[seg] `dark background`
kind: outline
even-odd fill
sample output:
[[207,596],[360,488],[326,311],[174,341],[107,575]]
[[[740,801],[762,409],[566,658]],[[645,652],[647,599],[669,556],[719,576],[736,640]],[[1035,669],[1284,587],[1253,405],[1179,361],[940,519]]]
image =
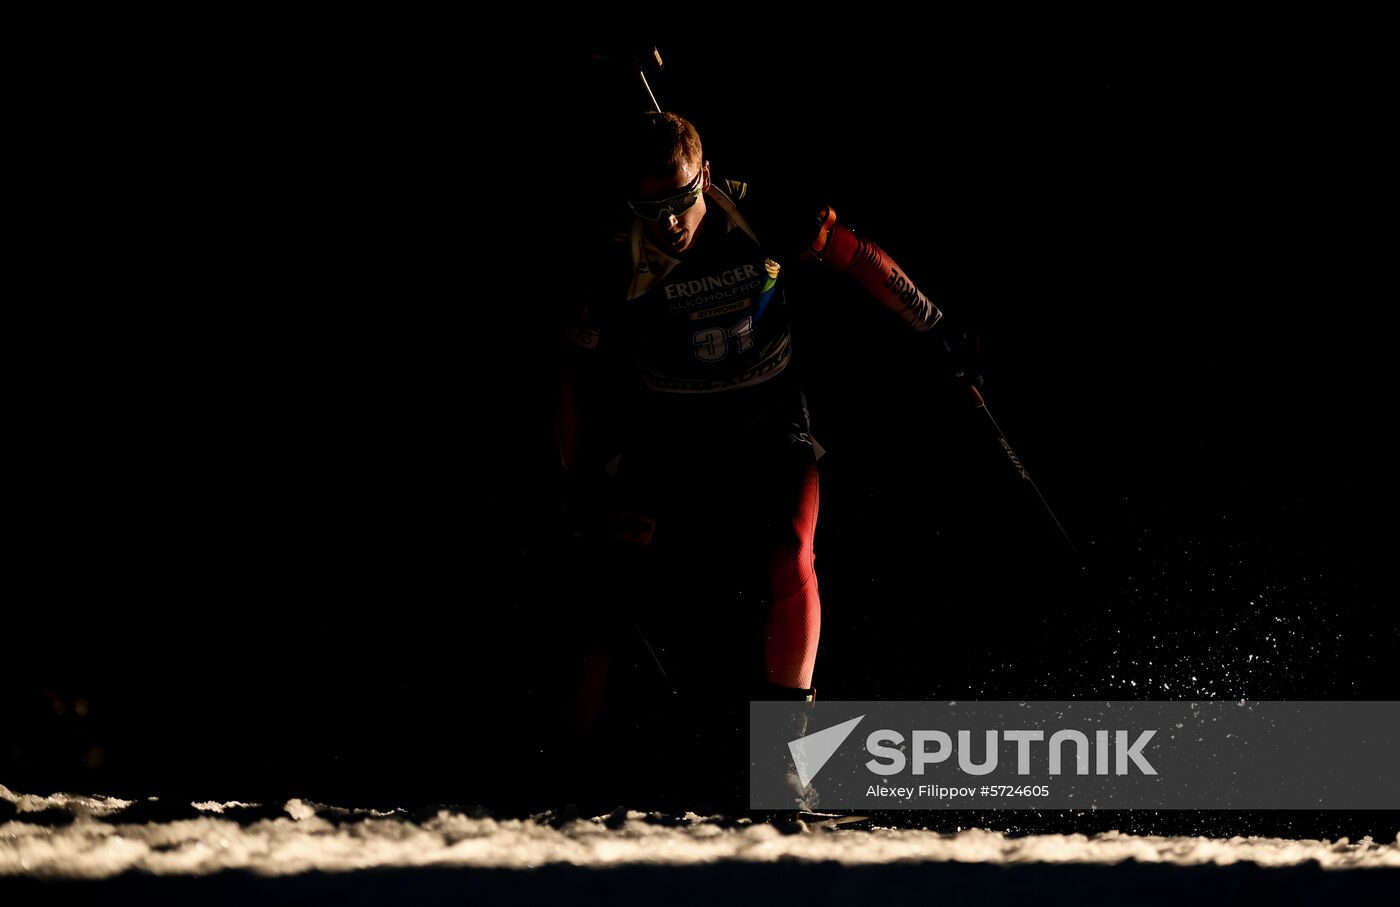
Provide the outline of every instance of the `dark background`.
[[[602,739],[578,737],[566,723],[579,640],[603,610],[559,511],[550,414],[558,320],[619,209],[608,180],[611,134],[643,101],[633,77],[589,53],[626,51],[626,40],[468,51],[429,27],[358,24],[203,52],[123,56],[112,80],[74,77],[39,114],[44,198],[30,242],[49,275],[19,397],[20,515],[6,615],[0,784],[36,794],[56,789],[193,799],[307,797],[358,805],[472,801],[511,811],[578,803],[742,806],[736,635],[690,583],[655,590],[672,629],[648,637],[671,672],[663,684],[637,637],[618,636],[617,697]],[[1377,82],[1362,55],[1189,45],[1164,55],[1123,40],[1094,46],[1012,46],[993,34],[948,32],[908,50],[876,42],[654,36],[668,67],[651,82],[663,105],[694,120],[719,173],[818,193],[889,251],[938,303],[978,325],[986,348],[987,402],[1079,550],[1071,552],[1034,494],[1014,475],[980,414],[948,387],[942,361],[836,274],[795,275],[796,350],[824,457],[817,565],[825,610],[816,684],[824,698],[1393,699],[1396,619],[1382,599],[1394,486],[1385,443],[1383,227]],[[1113,820],[1139,829],[1364,833],[1387,818],[1140,815]],[[693,741],[690,792],[663,761],[625,783],[599,773],[625,743],[647,749],[668,733]]]

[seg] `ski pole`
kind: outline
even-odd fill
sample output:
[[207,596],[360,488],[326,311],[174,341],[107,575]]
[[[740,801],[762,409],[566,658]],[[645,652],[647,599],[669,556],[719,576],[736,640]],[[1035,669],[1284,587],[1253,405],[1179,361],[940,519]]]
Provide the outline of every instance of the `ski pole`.
[[[651,101],[652,106],[655,112],[660,113],[662,110],[648,81],[645,74],[646,65],[638,59],[638,72],[643,85]],[[664,71],[664,65],[658,49],[653,46],[650,52],[650,58],[655,64],[657,72]]]
[[650,67],[656,72],[664,71],[664,64],[658,49],[654,46],[648,46],[644,48],[635,48],[630,52],[620,54],[593,52],[591,56],[593,61],[611,62],[625,56],[632,66],[636,68],[643,87],[650,102],[651,109],[658,113],[663,112],[650,85],[645,72]]
[[1028,482],[1039,498],[1046,511],[1054,522],[1070,549],[1077,555],[1077,549],[1073,542],[1028,471],[1023,462],[1009,443],[989,409],[984,398],[975,386],[968,385],[968,389],[972,395],[975,405],[986,414],[998,437],[998,442],[1020,477]]

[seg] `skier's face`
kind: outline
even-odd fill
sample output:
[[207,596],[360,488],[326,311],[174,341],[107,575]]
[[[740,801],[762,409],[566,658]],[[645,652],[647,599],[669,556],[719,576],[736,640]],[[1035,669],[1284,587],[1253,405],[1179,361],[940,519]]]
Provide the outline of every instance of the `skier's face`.
[[708,162],[695,163],[687,162],[667,177],[655,177],[644,179],[640,185],[640,196],[633,203],[633,210],[645,221],[652,236],[661,248],[672,254],[682,253],[693,245],[706,211],[704,192],[710,188],[710,174]]

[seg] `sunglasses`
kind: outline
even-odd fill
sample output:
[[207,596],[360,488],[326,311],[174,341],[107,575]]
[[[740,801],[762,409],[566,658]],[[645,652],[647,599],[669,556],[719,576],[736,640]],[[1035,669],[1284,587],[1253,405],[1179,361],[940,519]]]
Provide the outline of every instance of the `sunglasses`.
[[659,221],[664,217],[671,215],[679,215],[693,207],[702,193],[703,168],[681,193],[664,199],[654,200],[628,201],[628,205],[637,216],[649,221]]

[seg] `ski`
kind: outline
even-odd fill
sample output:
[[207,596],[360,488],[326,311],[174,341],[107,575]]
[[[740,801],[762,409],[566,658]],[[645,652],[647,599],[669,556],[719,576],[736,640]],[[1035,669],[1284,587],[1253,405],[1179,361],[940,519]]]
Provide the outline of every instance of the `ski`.
[[818,827],[827,828],[869,820],[872,816],[801,811],[796,815],[802,822],[810,827]]

